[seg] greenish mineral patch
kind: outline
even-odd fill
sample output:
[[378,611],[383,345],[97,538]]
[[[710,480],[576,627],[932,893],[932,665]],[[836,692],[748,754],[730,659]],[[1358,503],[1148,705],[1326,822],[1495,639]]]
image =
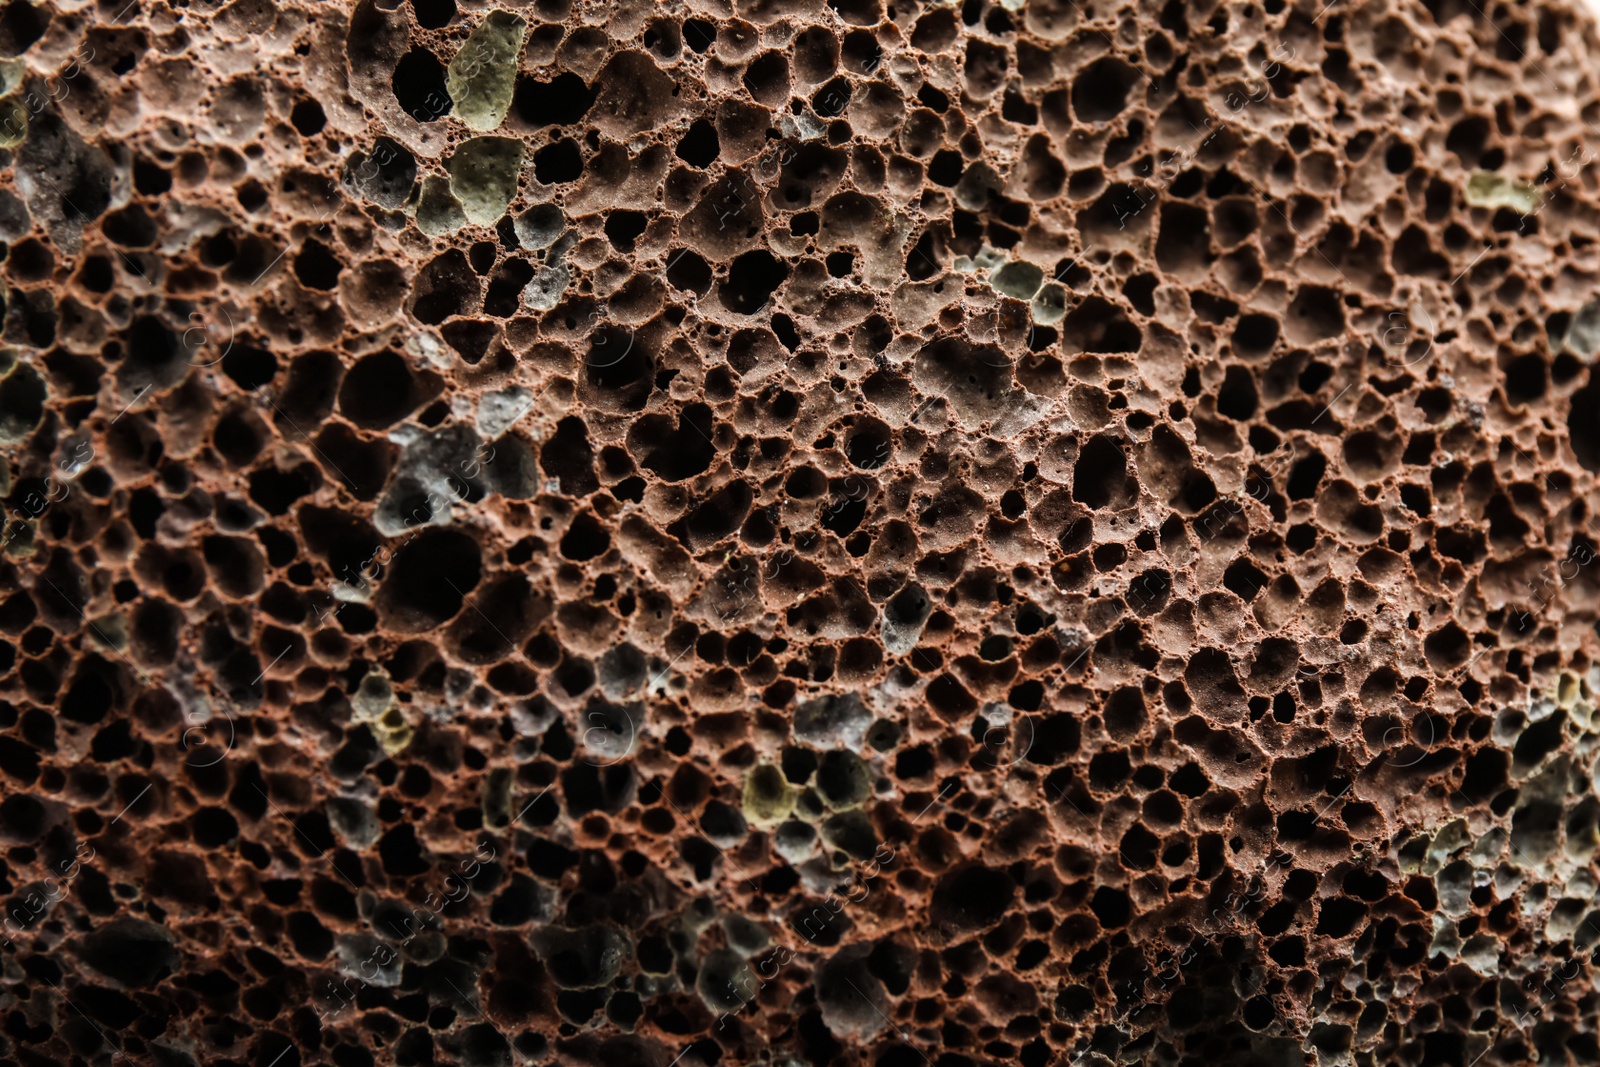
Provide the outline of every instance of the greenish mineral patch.
[[976,161],[966,167],[954,190],[955,198],[959,206],[970,211],[980,211],[986,208],[992,196],[1000,194],[1005,186],[1004,180],[994,168],[981,161]]
[[416,222],[419,230],[426,235],[432,237],[447,235],[460,229],[467,224],[467,217],[461,204],[452,193],[450,186],[444,179],[431,176],[423,181],[416,209]]
[[519,242],[523,247],[533,250],[539,250],[549,247],[559,238],[566,225],[565,215],[558,205],[546,204],[536,206],[514,220],[514,230]]
[[563,263],[554,262],[537,271],[525,287],[522,296],[522,302],[526,307],[536,310],[549,310],[557,305],[571,281],[571,272]]
[[795,792],[779,767],[771,764],[760,764],[751,771],[745,782],[743,800],[743,813],[749,822],[756,825],[771,825],[783,821],[794,808]]
[[0,148],[14,148],[26,139],[29,126],[29,111],[25,104],[12,96],[23,87],[26,75],[26,67],[21,61],[13,59],[0,60]]
[[128,625],[125,616],[120,612],[112,612],[89,621],[90,644],[121,654],[127,650],[129,643]]
[[7,520],[0,529],[0,551],[15,558],[28,558],[36,553],[35,536],[35,523],[20,519]]
[[1036,324],[1052,325],[1062,320],[1066,315],[1067,293],[1064,287],[1053,281],[1047,282],[1044,270],[1034,264],[1020,260],[1010,260],[1000,251],[985,246],[976,257],[957,257],[955,268],[964,272],[987,271],[987,283],[1002,296],[1029,302],[1031,315]]
[[26,139],[28,127],[28,110],[22,103],[13,98],[8,97],[0,100],[0,148],[11,148],[20,144]]
[[446,90],[453,104],[453,114],[472,130],[492,131],[503,122],[512,102],[519,59],[526,32],[525,19],[505,11],[497,10],[489,13],[475,28],[449,65],[446,76]]
[[1469,178],[1466,188],[1466,200],[1469,205],[1494,208],[1509,208],[1522,214],[1532,213],[1541,205],[1543,198],[1538,187],[1529,182],[1513,180],[1492,172],[1476,170]]
[[450,191],[463,207],[467,220],[475,225],[492,226],[499,220],[516,194],[524,155],[523,143],[518,139],[495,137],[479,137],[463,143],[445,164],[450,176]]
[[1582,306],[1574,316],[1563,339],[1563,347],[1586,360],[1592,360],[1600,351],[1600,300],[1592,300]]
[[[1577,728],[1586,732],[1593,732],[1600,727],[1600,720],[1597,721],[1595,695],[1590,680],[1568,672],[1563,672],[1558,678],[1555,687],[1547,697],[1555,706],[1565,711]],[[1591,669],[1591,678],[1597,677],[1596,673]]]
[[0,63],[0,97],[10,96],[22,86],[26,73],[26,66],[22,61],[14,59],[2,59]]
[[403,751],[413,738],[413,728],[395,702],[392,685],[386,674],[380,670],[370,672],[363,678],[352,700],[353,716],[354,721],[366,724],[385,751],[391,756]]
[[981,270],[993,270],[1004,265],[1007,261],[1006,255],[985,245],[975,257],[961,256],[956,257],[953,264],[955,270],[965,273],[970,273]]
[[1032,316],[1035,322],[1042,325],[1052,325],[1062,320],[1066,314],[1066,291],[1063,286],[1053,282],[1043,286],[1032,300],[1030,305]]
[[1030,300],[1038,291],[1043,281],[1044,274],[1040,268],[1032,264],[1020,261],[1012,261],[990,272],[990,284],[998,293],[1025,301]]

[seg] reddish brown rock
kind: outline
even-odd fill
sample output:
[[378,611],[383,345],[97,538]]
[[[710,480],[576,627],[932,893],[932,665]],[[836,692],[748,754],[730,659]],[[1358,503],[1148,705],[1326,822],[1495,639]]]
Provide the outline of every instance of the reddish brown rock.
[[458,5],[451,0],[305,5],[15,3],[0,13],[0,274],[5,282],[0,404],[7,517],[0,568],[0,896],[5,908],[0,1063],[644,1065],[1518,1064],[1595,1062],[1597,615],[1594,470],[1600,469],[1600,256],[1594,244],[1595,34],[1587,13],[1563,6],[922,4],[911,2]]

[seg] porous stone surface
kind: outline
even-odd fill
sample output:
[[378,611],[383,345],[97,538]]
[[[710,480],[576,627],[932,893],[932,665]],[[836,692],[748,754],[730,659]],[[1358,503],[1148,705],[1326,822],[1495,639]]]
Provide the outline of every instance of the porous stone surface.
[[1600,915],[1600,581],[1593,561],[1600,444],[1597,36],[1586,11],[1552,3],[795,0],[614,2],[17,0],[0,11],[0,279],[4,279],[0,587],[0,1062],[11,1064],[303,1065],[1291,1065],[1594,1064]]

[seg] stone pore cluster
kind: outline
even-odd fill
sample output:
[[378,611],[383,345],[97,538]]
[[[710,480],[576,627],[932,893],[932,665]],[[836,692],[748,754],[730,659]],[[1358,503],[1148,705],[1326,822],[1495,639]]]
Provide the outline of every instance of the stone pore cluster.
[[775,1067],[1591,1065],[1600,1060],[1600,567],[1595,566],[1600,455],[1600,39],[1586,10],[1546,0],[13,0],[0,9],[0,907],[0,1065],[208,1067]]

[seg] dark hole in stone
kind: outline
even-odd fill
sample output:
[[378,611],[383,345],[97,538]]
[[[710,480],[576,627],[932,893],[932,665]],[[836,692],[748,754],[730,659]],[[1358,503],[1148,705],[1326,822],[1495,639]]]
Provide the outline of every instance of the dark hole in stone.
[[1595,418],[1595,413],[1600,410],[1600,374],[1591,368],[1589,382],[1585,387],[1572,395],[1567,423],[1571,445],[1577,459],[1584,469],[1591,471],[1600,471],[1600,418]]
[[518,313],[521,294],[536,273],[533,265],[525,260],[514,258],[509,258],[500,263],[490,277],[483,305],[484,314],[498,318],[510,318]]
[[513,100],[513,110],[523,121],[536,128],[552,125],[561,126],[580,122],[593,104],[595,95],[578,75],[566,71],[546,83],[523,77],[518,81]]
[[492,241],[479,241],[472,244],[468,251],[469,264],[476,273],[480,275],[487,273],[494,264],[497,256],[498,250],[496,243]]
[[1367,906],[1359,901],[1341,897],[1334,897],[1323,900],[1315,933],[1336,938],[1344,937],[1353,932],[1368,912]]
[[1105,57],[1091,64],[1080,73],[1074,81],[1072,91],[1073,110],[1080,121],[1095,123],[1109,121],[1126,108],[1129,91],[1143,78],[1138,71],[1122,60],[1112,57]]
[[677,289],[703,295],[709,290],[713,279],[712,269],[704,258],[691,250],[681,249],[669,254],[666,272],[667,280]]
[[710,407],[697,403],[685,409],[674,423],[670,416],[652,415],[640,420],[629,434],[630,450],[641,456],[640,465],[668,481],[681,481],[707,470],[716,452],[711,439],[714,429]]
[[436,325],[453,316],[468,313],[474,308],[479,292],[480,281],[461,249],[451,249],[428,263],[419,274],[414,288],[413,313],[419,321],[429,325]]
[[408,877],[427,873],[430,867],[424,858],[422,848],[416,836],[414,827],[408,823],[404,823],[390,830],[379,839],[378,850],[384,871],[392,875]]
[[241,389],[254,390],[272,381],[278,370],[278,360],[270,351],[245,344],[234,344],[223,357],[221,364],[223,370]]
[[647,216],[641,212],[626,210],[617,210],[609,213],[604,226],[604,231],[613,248],[620,252],[628,253],[633,251],[637,238],[644,233],[648,222]]
[[960,179],[964,166],[961,155],[957,152],[950,150],[942,150],[936,153],[928,165],[927,174],[928,180],[935,184],[949,188],[955,186]]
[[107,215],[101,223],[102,232],[111,242],[125,248],[149,248],[154,244],[158,235],[156,224],[143,207],[135,204]]
[[460,320],[443,325],[440,332],[446,343],[459,354],[466,364],[475,365],[482,362],[494,340],[499,336],[499,328],[495,323],[476,320]]
[[1326,460],[1319,452],[1310,452],[1296,463],[1291,471],[1287,487],[1289,498],[1297,500],[1309,499],[1314,496],[1319,485],[1326,467]]
[[787,96],[789,85],[789,66],[787,57],[779,51],[769,51],[757,57],[748,64],[742,81],[752,98],[759,102],[771,104],[781,103]]
[[1279,329],[1276,319],[1265,314],[1248,314],[1240,317],[1233,334],[1233,345],[1236,353],[1247,358],[1263,356],[1271,352],[1277,340]]
[[397,64],[391,80],[392,91],[401,108],[419,122],[432,122],[449,113],[453,105],[446,88],[445,67],[433,53],[423,48],[412,48]]
[[46,828],[47,810],[41,801],[30,795],[13,795],[0,803],[0,831],[12,842],[30,843],[42,836]]
[[562,139],[537,151],[534,157],[535,179],[546,186],[574,181],[582,175],[584,166],[578,143],[569,139]]
[[775,291],[788,278],[789,268],[766,249],[756,249],[739,256],[730,267],[728,278],[720,287],[719,296],[722,306],[732,312],[748,315],[755,314],[766,305]]
[[594,472],[594,456],[584,422],[576,416],[567,416],[558,424],[556,433],[542,445],[539,463],[547,477],[557,480],[560,492],[573,496],[585,496],[600,488]]
[[684,40],[692,50],[698,54],[703,54],[715,41],[718,31],[714,23],[700,19],[687,19],[683,24],[683,30]]
[[336,288],[342,265],[329,249],[319,241],[307,240],[294,260],[295,275],[307,288],[328,292]]
[[1221,414],[1242,422],[1250,420],[1257,411],[1258,396],[1253,376],[1242,367],[1229,366],[1217,398],[1217,410]]
[[575,517],[560,543],[561,555],[570,560],[581,562],[593,559],[603,554],[610,547],[610,537],[604,526],[593,516],[585,512]]
[[934,922],[948,925],[956,929],[969,931],[987,928],[999,922],[1012,905],[1016,890],[1015,882],[1003,871],[974,864],[961,867],[941,877],[935,887],[929,913]]
[[296,103],[291,112],[291,123],[302,136],[309,137],[319,134],[326,125],[326,116],[321,105],[315,100],[306,99]]
[[370,429],[384,429],[399,421],[418,406],[417,384],[405,359],[397,353],[387,350],[363,357],[350,368],[339,391],[338,404],[341,413],[357,426]]
[[24,2],[15,2],[8,5],[0,18],[0,54],[7,56],[20,56],[42,37],[51,20],[49,12],[41,7],[36,7]]
[[1084,445],[1079,454],[1075,468],[1073,498],[1091,508],[1098,509],[1110,506],[1115,502],[1121,502],[1126,495],[1127,470],[1125,454],[1110,439],[1097,435]]
[[714,126],[710,121],[702,118],[695,121],[676,147],[676,156],[693,167],[703,169],[711,165],[717,158],[720,152],[720,142]]
[[1090,907],[1102,927],[1108,930],[1119,929],[1127,924],[1131,915],[1131,905],[1129,897],[1125,891],[1106,886],[1099,886],[1091,898]]
[[145,988],[153,985],[176,968],[180,960],[171,936],[163,927],[141,919],[121,918],[100,927],[86,936],[79,951],[82,958],[90,967],[130,988]]
[[383,578],[378,600],[380,609],[392,616],[401,628],[414,632],[429,629],[447,621],[461,610],[464,597],[477,585],[481,574],[480,550],[474,538],[459,530],[431,528],[424,530],[409,540],[395,553],[391,565]]
[[852,91],[850,82],[842,76],[835,78],[820,88],[813,94],[812,101],[813,109],[820,118],[831,118],[840,115],[849,103]]
[[1075,344],[1083,351],[1101,353],[1138,352],[1142,341],[1142,334],[1139,328],[1129,320],[1123,311],[1101,297],[1091,296],[1083,300],[1064,320],[1061,327],[1064,342]]
[[424,29],[439,29],[448,25],[454,18],[457,12],[455,0],[410,0],[418,25]]
[[271,515],[280,515],[287,513],[296,500],[308,495],[320,484],[321,478],[316,467],[308,462],[286,471],[271,467],[263,468],[252,471],[249,477],[249,495],[251,500]]

